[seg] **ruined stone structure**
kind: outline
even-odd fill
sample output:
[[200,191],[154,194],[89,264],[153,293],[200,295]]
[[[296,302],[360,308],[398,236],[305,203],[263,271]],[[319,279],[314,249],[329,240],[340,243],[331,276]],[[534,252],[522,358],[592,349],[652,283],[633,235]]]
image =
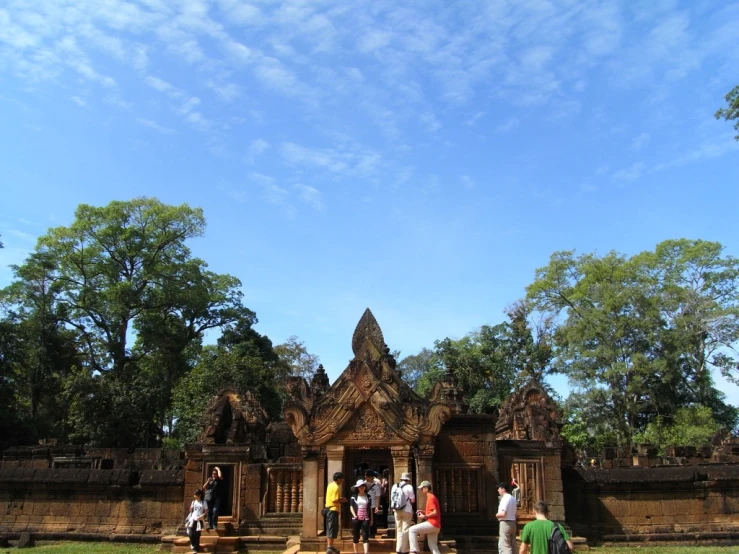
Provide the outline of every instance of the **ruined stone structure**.
[[[307,550],[321,548],[318,532],[323,523],[319,513],[322,508],[326,484],[335,471],[341,471],[347,476],[345,494],[349,496],[349,487],[365,466],[388,471],[392,482],[397,482],[401,473],[412,472],[415,482],[431,480],[446,516],[446,530],[462,524],[483,529],[494,516],[497,496],[494,483],[498,472],[493,416],[467,416],[454,377],[451,373],[436,386],[429,399],[421,398],[402,380],[380,328],[371,312],[366,310],[355,330],[352,342],[354,357],[339,378],[329,388],[319,372],[310,386],[303,378],[294,378],[287,384],[291,399],[285,404],[284,414],[301,448],[303,484],[303,518],[301,532],[301,548]],[[343,521],[350,521],[346,510]]]
[[[229,536],[219,538],[218,551],[282,550],[289,536],[299,536],[302,551],[324,550],[320,511],[331,475],[340,469],[346,476],[344,495],[363,469],[387,470],[394,483],[402,472],[412,473],[414,485],[425,479],[432,481],[443,511],[443,539],[456,539],[459,552],[495,552],[497,482],[517,479],[520,491],[519,527],[533,517],[532,505],[541,498],[549,502],[553,519],[564,522],[580,536],[611,541],[664,540],[739,541],[739,444],[729,442],[705,449],[672,449],[669,457],[658,457],[652,448],[607,449],[583,467],[560,437],[561,423],[555,405],[539,382],[529,382],[509,398],[497,415],[469,415],[451,367],[427,398],[421,398],[404,382],[374,316],[368,309],[359,321],[352,338],[353,359],[332,385],[321,365],[311,379],[290,378],[283,422],[271,422],[251,392],[225,388],[207,405],[201,438],[181,452],[152,449],[98,449],[49,445],[8,449],[0,462],[0,535],[15,537],[29,531],[43,538],[155,540],[176,551],[187,551],[186,539],[176,537],[194,490],[202,486],[214,466],[221,467],[226,484],[219,523]],[[346,510],[342,516],[344,528],[350,520]]]

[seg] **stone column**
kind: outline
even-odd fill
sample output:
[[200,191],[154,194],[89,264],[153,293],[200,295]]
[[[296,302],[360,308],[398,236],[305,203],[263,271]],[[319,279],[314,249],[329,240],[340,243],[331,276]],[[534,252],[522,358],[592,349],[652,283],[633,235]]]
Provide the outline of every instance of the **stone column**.
[[393,462],[393,471],[391,477],[390,475],[393,484],[399,482],[401,474],[410,471],[410,446],[393,446],[391,449],[391,454]]
[[[432,483],[432,491],[436,491],[436,484],[433,479],[433,468],[434,444],[418,446],[416,457],[416,486],[426,479]],[[425,509],[426,499],[420,491],[417,495],[417,502],[416,509],[422,510]]]
[[303,451],[303,521],[301,539],[316,539],[317,533],[321,508],[318,503],[318,453],[313,451]]
[[[327,465],[327,483],[331,483],[335,472],[340,472],[344,473],[343,468],[345,446],[341,445],[326,445]],[[340,507],[339,512],[339,529],[343,529],[343,511]],[[352,477],[345,474],[345,487]],[[340,490],[340,496],[344,496],[344,490]]]
[[[326,445],[327,463],[327,481],[330,483],[333,479],[334,472],[343,472],[344,451],[345,447],[342,445]],[[345,475],[345,479],[349,479],[351,477]]]

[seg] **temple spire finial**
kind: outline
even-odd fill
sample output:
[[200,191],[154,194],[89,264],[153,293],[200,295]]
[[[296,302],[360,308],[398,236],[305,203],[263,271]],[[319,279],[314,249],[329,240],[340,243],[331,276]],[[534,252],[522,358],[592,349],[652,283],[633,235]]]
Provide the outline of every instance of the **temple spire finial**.
[[352,349],[355,356],[358,356],[365,341],[368,340],[375,348],[378,352],[382,352],[382,349],[385,343],[382,331],[374,316],[369,308],[367,308],[358,323],[355,329],[352,341]]

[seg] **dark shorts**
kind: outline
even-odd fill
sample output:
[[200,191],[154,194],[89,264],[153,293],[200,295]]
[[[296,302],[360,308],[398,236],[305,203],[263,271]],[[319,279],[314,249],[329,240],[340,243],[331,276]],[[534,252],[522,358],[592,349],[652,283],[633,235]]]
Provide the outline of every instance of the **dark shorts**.
[[367,543],[369,539],[370,531],[370,524],[369,520],[363,520],[363,521],[352,519],[352,540],[355,544],[359,542],[360,531],[361,532],[363,541],[363,543]]
[[338,537],[339,529],[339,511],[330,511],[326,518],[326,537],[334,539]]

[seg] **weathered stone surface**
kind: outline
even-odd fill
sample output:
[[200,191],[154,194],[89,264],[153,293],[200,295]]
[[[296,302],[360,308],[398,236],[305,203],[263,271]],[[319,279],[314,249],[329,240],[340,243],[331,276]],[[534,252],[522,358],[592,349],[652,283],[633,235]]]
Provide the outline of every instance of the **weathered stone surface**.
[[28,532],[22,532],[16,544],[16,548],[26,548],[35,546],[35,542],[34,538],[32,534]]

